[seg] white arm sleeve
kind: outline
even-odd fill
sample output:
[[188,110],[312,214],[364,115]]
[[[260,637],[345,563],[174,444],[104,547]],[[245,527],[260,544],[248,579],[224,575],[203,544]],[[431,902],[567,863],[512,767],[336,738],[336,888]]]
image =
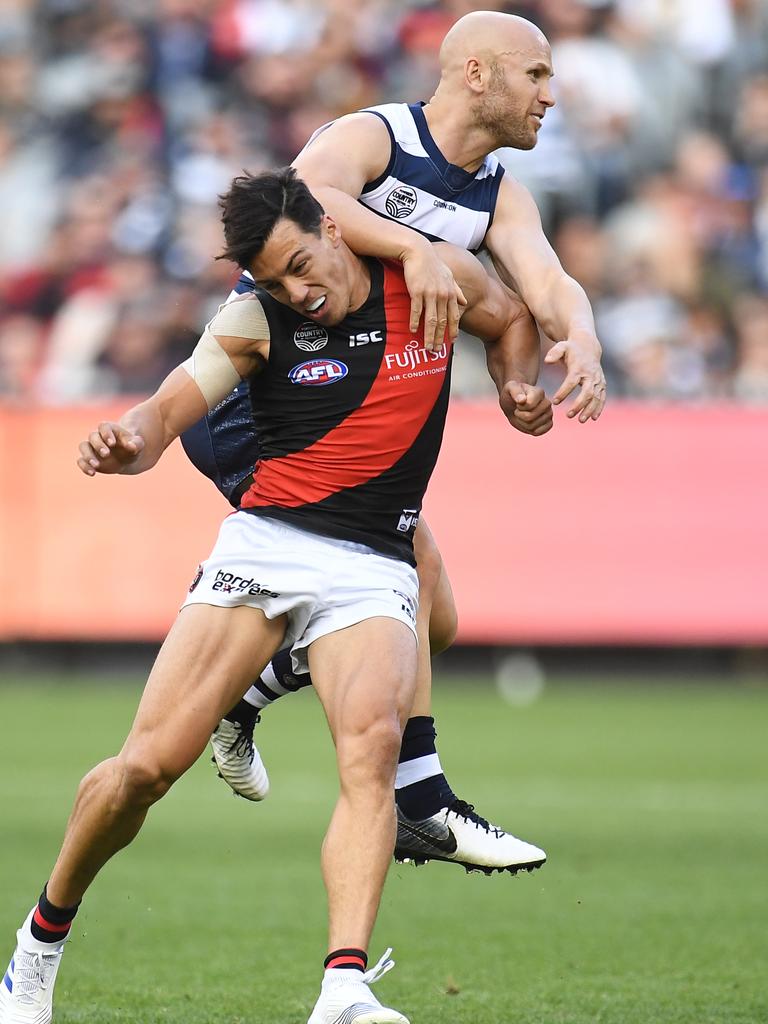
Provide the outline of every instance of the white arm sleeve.
[[211,410],[240,384],[241,376],[215,335],[269,341],[270,335],[268,322],[261,303],[255,296],[247,295],[223,304],[205,329],[192,354],[182,365],[196,383]]

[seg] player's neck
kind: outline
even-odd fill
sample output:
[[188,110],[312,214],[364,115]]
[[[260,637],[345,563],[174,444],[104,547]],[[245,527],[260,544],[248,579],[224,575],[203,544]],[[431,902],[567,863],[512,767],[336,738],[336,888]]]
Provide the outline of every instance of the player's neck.
[[487,132],[471,124],[469,120],[457,113],[459,105],[449,98],[438,93],[426,105],[423,109],[429,130],[436,145],[447,161],[472,173],[478,169],[487,155],[495,149],[496,145]]
[[348,312],[353,312],[359,309],[366,301],[370,295],[371,283],[371,275],[366,262],[356,255],[348,247],[345,256],[349,299]]

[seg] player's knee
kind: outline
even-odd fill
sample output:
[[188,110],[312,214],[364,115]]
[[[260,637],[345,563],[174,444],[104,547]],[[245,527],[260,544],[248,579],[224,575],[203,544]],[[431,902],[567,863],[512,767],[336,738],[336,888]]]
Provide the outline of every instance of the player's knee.
[[117,799],[121,805],[136,807],[148,807],[163,797],[176,780],[177,774],[170,768],[162,765],[158,759],[143,753],[129,751],[121,755],[117,764]]
[[337,738],[337,759],[342,786],[349,787],[358,785],[362,787],[380,786],[387,789],[392,787],[401,745],[402,736],[398,721],[394,715],[389,720],[378,720],[357,731]]

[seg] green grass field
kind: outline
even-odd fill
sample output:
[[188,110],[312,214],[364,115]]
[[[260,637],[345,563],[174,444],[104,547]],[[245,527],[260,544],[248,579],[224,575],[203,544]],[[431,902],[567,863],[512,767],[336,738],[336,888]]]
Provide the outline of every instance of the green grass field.
[[[544,869],[522,877],[469,875],[451,864],[392,868],[371,950],[372,961],[391,944],[399,965],[378,987],[380,999],[405,1011],[416,1024],[757,1024],[768,1020],[768,688],[740,686],[641,685],[587,687],[557,680],[532,707],[506,705],[484,679],[436,689],[441,757],[456,791],[494,819],[550,851]],[[56,1023],[304,1024],[317,992],[325,946],[324,901],[318,866],[319,845],[334,798],[335,777],[324,719],[312,694],[306,692],[269,711],[257,735],[272,775],[272,795],[261,807],[232,798],[205,759],[152,812],[142,836],[102,872],[78,916],[57,987]],[[0,957],[11,955],[13,934],[47,877],[79,778],[92,764],[117,750],[137,700],[138,684],[84,684],[0,679]]]

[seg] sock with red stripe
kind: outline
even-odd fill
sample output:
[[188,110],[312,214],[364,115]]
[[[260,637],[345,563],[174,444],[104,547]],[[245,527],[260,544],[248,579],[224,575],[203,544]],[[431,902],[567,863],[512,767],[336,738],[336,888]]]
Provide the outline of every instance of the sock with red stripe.
[[326,958],[324,962],[325,969],[359,970],[362,974],[367,969],[367,953],[363,950],[352,948],[343,948],[331,952]]
[[41,895],[38,905],[30,921],[30,930],[32,935],[38,942],[54,944],[60,944],[67,938],[74,918],[78,910],[80,904],[65,908],[57,907],[47,899],[47,886]]

